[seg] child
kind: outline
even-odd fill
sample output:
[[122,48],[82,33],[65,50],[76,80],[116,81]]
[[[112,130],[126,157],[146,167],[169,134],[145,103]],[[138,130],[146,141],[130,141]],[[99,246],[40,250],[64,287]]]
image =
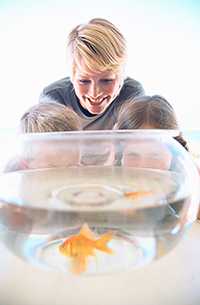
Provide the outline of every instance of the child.
[[53,132],[76,131],[81,130],[81,126],[78,115],[74,111],[68,107],[54,102],[48,101],[50,102],[41,103],[34,106],[24,113],[20,120],[20,131],[23,133]]
[[[179,129],[179,128],[175,112],[169,102],[164,98],[158,95],[154,95],[152,96],[143,96],[136,98],[132,99],[128,104],[123,106],[120,110],[118,115],[117,122],[114,127],[114,129]],[[187,144],[180,133],[175,139],[187,150],[188,150]]]
[[[5,172],[26,169],[31,169],[49,167],[67,166],[79,163],[79,150],[68,142],[67,146],[63,141],[52,141],[52,138],[47,135],[46,137],[41,137],[41,139],[37,136],[34,141],[30,136],[30,141],[27,140],[25,148],[22,153],[23,156],[11,161],[6,167]],[[78,115],[72,110],[70,108],[52,101],[48,101],[48,102],[37,104],[24,113],[20,120],[20,124],[19,129],[21,133],[50,133],[54,132],[77,131],[81,130],[81,126]]]
[[[117,121],[113,129],[178,129],[178,125],[176,117],[174,110],[167,100],[162,97],[158,95],[152,96],[143,96],[135,98],[131,100],[119,110]],[[156,142],[154,146],[152,146],[152,143],[142,143],[142,140],[139,140],[139,142],[130,144],[129,148],[126,147],[123,153],[122,160],[123,164],[131,166],[138,166],[149,167],[153,164],[154,168],[165,169],[169,169],[172,157],[169,151],[166,146],[162,143]],[[187,150],[188,150],[186,141],[185,141],[180,133],[175,139]],[[144,153],[139,155],[139,151]],[[140,146],[143,145],[143,147],[139,147],[139,143],[140,141]]]

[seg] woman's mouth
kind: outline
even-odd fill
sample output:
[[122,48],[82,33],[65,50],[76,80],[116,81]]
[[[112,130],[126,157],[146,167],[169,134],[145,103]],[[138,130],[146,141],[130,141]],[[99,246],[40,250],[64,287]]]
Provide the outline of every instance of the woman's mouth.
[[88,102],[89,100],[90,105],[96,107],[94,106],[98,107],[102,105],[108,98],[109,97],[104,97],[103,99],[95,101],[90,99],[91,98],[87,98]]

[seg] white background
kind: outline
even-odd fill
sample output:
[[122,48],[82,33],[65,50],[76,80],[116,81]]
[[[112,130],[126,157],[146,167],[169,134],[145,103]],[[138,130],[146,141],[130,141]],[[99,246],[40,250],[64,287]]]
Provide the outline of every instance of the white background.
[[119,28],[126,38],[128,43],[128,55],[127,74],[141,82],[146,90],[146,94],[161,94],[173,105],[176,111],[181,128],[188,129],[200,129],[199,116],[199,105],[200,101],[199,86],[200,60],[200,24],[199,19],[200,1],[171,1],[123,0],[80,1],[76,0],[70,1],[65,0],[27,1],[0,0],[0,89],[1,95],[0,128],[16,127],[20,117],[27,108],[38,102],[39,95],[44,86],[69,74],[69,67],[66,50],[67,36],[70,30],[79,23],[84,23],[95,17],[107,18]]

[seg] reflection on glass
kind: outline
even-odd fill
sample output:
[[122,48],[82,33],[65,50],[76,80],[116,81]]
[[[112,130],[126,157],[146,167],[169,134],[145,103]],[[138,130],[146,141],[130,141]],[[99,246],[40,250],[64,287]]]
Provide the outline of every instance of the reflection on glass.
[[[136,130],[138,131],[67,132],[61,133],[26,135],[18,139],[18,153],[13,146],[13,160],[17,154],[17,159],[26,162],[27,167],[10,170],[1,174],[0,179],[0,226],[4,242],[11,251],[30,263],[47,268],[59,270],[68,274],[101,274],[133,269],[144,265],[164,255],[174,247],[196,217],[199,191],[198,184],[198,174],[188,152],[183,149],[179,143],[172,138],[174,132],[168,131]],[[87,154],[87,162],[82,162]],[[107,157],[103,159],[102,155]]]

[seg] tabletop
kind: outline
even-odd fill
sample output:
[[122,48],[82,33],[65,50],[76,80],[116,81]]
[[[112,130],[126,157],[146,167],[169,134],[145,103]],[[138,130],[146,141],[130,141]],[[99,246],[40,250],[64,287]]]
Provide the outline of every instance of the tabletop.
[[67,277],[65,274],[47,271],[33,267],[12,254],[0,242],[0,305],[83,305],[135,305],[172,305],[200,305],[200,222],[197,221],[176,247],[169,253],[161,259],[139,269],[123,273],[103,276],[74,277]]

